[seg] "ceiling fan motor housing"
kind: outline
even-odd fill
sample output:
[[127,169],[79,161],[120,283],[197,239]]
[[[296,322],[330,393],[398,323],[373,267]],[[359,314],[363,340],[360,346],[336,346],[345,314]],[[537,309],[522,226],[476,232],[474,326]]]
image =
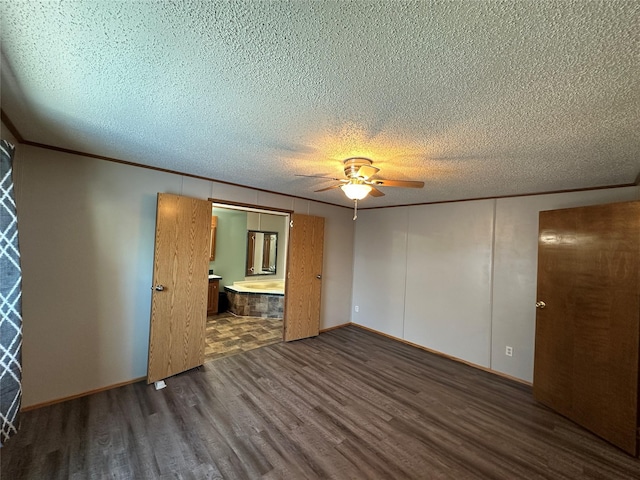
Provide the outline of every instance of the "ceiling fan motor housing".
[[362,166],[372,166],[372,160],[362,157],[352,157],[344,160],[344,171],[346,176],[350,178],[356,177],[358,176],[358,172]]

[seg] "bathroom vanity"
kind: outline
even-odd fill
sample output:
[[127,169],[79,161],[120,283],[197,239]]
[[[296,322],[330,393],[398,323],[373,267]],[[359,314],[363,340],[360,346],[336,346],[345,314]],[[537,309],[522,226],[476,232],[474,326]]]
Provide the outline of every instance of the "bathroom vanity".
[[222,277],[217,275],[210,274],[208,277],[208,293],[207,312],[207,316],[214,315],[218,313],[219,303],[219,282]]

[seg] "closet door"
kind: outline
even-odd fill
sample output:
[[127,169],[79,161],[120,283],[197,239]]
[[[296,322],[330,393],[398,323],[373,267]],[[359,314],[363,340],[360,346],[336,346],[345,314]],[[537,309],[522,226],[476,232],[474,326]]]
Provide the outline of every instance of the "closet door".
[[534,394],[536,399],[633,455],[637,454],[639,343],[640,332],[640,201],[543,212],[539,214],[538,287],[534,371]]

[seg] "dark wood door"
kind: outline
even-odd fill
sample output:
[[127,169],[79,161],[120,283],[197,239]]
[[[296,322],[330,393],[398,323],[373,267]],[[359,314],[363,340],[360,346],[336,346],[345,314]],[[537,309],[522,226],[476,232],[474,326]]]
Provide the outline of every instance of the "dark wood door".
[[284,324],[284,341],[290,341],[315,336],[319,334],[324,238],[324,218],[320,217],[297,214],[292,214],[293,225],[290,229],[285,301]]
[[544,302],[544,308],[537,308],[534,371],[534,394],[536,399],[632,454],[637,455],[640,289],[640,201],[540,212],[538,263],[538,302]]
[[176,195],[159,193],[158,198],[154,261],[147,383],[151,383],[204,364],[205,333],[208,284],[207,280],[210,251],[209,237],[211,217],[211,202]]

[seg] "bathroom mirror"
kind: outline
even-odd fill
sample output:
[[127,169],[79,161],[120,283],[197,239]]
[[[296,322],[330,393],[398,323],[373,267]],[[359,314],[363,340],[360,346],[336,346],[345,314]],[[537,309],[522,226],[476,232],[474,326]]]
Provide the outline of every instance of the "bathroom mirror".
[[276,275],[277,232],[272,232],[249,230],[248,233],[247,247],[246,276],[265,275]]

